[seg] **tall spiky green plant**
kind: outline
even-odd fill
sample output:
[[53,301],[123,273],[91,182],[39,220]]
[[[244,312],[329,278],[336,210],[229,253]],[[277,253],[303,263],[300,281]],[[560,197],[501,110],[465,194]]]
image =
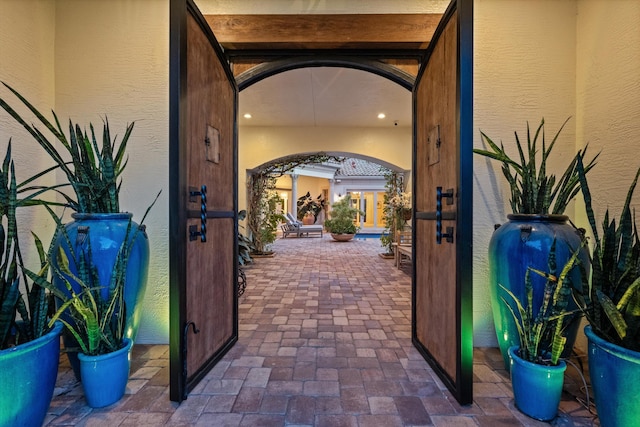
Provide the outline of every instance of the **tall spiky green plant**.
[[73,124],[69,119],[69,140],[65,135],[56,114],[52,110],[55,126],[17,91],[7,84],[2,83],[30,110],[44,127],[54,136],[66,153],[59,152],[54,142],[50,141],[41,130],[29,123],[4,100],[0,97],[0,106],[29,132],[55,163],[65,174],[76,195],[75,199],[67,194],[61,193],[66,200],[67,205],[79,213],[119,213],[119,193],[121,185],[121,175],[127,163],[125,153],[128,141],[135,123],[127,125],[125,133],[119,145],[111,136],[108,120],[104,119],[101,147],[99,146],[93,126],[89,124],[90,136],[77,124]]
[[[567,305],[571,298],[572,281],[569,275],[572,269],[580,263],[579,254],[586,241],[575,251],[557,275],[556,254],[556,241],[554,237],[548,259],[549,272],[545,272],[529,267],[525,274],[525,287],[526,301],[521,301],[509,290],[500,284],[500,288],[510,297],[511,303],[501,296],[501,300],[508,308],[514,319],[520,340],[519,357],[532,363],[557,365],[566,344],[566,329],[571,318],[578,310],[570,310]],[[534,313],[534,300],[531,273],[539,275],[546,279],[542,304],[538,311]]]
[[[561,131],[569,120],[569,117],[562,125],[548,146],[545,141],[544,120],[543,118],[532,139],[528,121],[527,124],[527,144],[524,149],[516,131],[515,138],[519,156],[519,160],[513,160],[505,151],[502,142],[499,147],[485,133],[481,132],[482,139],[492,150],[473,149],[474,153],[502,162],[502,171],[510,186],[510,203],[513,213],[546,215],[551,214],[563,214],[570,200],[577,195],[580,189],[580,185],[576,167],[578,159],[582,160],[586,154],[586,148],[579,151],[567,167],[560,179],[556,182],[556,175],[547,173],[547,162]],[[589,163],[584,169],[586,174],[594,165],[599,153]],[[538,140],[540,136],[542,140],[542,152],[538,155]],[[538,158],[540,163],[537,167]]]
[[[11,158],[11,141],[9,141],[6,154],[0,170],[0,349],[4,349],[33,340],[45,334],[48,330],[47,323],[48,301],[45,290],[27,282],[18,237],[18,231],[16,213],[17,207],[25,204],[23,200],[18,200],[18,185],[16,181],[14,164]],[[45,263],[45,255],[40,239],[34,234],[35,243],[40,257],[41,265]],[[21,277],[27,299],[20,289]]]
[[580,161],[577,166],[588,219],[595,240],[591,253],[591,277],[586,292],[575,288],[573,294],[595,333],[602,338],[612,343],[634,351],[640,351],[640,243],[635,216],[630,207],[631,202],[640,174],[640,167],[628,190],[618,225],[615,218],[611,218],[607,208],[601,226],[602,235],[599,233],[592,205],[592,200],[586,177],[585,169]]
[[[131,251],[147,215],[159,197],[159,192],[140,221],[140,226],[133,231],[132,222],[130,218],[125,234],[125,238],[118,252],[111,272],[109,285],[102,285],[99,280],[99,275],[93,259],[90,235],[86,241],[86,250],[81,253],[75,252],[65,227],[49,206],[45,206],[57,224],[56,233],[61,234],[63,243],[73,259],[78,270],[77,276],[69,269],[69,260],[62,245],[56,248],[52,245],[49,252],[49,260],[53,258],[53,251],[57,249],[56,258],[56,266],[49,262],[37,273],[27,270],[27,274],[37,285],[48,290],[62,302],[60,306],[49,322],[50,326],[57,320],[62,321],[66,328],[78,343],[82,352],[88,355],[97,355],[112,352],[122,347],[125,332],[126,308],[124,297],[124,289],[127,268]],[[60,289],[47,279],[48,270],[64,284],[65,289]],[[68,313],[72,322],[64,317],[63,313]],[[101,292],[107,287],[106,298]]]

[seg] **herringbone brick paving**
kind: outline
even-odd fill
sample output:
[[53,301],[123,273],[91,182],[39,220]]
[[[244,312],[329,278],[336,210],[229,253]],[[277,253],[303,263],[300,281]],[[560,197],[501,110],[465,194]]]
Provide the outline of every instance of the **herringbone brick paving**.
[[[395,269],[393,259],[385,260],[378,256],[382,249],[378,239],[360,239],[347,243],[338,243],[327,237],[277,239],[273,246],[275,257],[257,259],[246,271],[248,286],[239,303],[239,341],[180,405],[169,401],[168,345],[134,345],[130,380],[125,398],[110,407],[92,410],[85,403],[81,387],[62,358],[55,395],[45,425],[116,426],[358,426],[362,427],[407,426],[540,426],[549,425],[524,416],[514,407],[510,383],[498,350],[494,348],[475,348],[474,353],[474,403],[463,408],[458,404],[411,343],[411,268]],[[559,426],[598,426],[597,419],[576,400],[585,396],[582,381],[569,368],[559,417],[551,424]]]

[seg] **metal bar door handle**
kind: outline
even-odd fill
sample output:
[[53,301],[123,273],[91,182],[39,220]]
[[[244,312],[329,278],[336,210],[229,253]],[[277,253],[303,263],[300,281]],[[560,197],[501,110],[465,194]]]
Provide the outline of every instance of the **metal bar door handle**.
[[442,199],[445,198],[447,199],[447,204],[452,206],[453,202],[453,189],[449,189],[444,192],[442,191],[442,187],[437,187],[436,190],[436,243],[441,245],[443,236],[448,243],[453,243],[453,239],[454,227],[446,227],[446,233],[442,233]]
[[189,187],[189,202],[196,202],[199,195],[200,197],[200,224],[199,231],[197,225],[193,225],[189,226],[189,240],[192,241],[200,237],[201,242],[206,242],[206,230],[207,212],[207,189],[206,185],[202,185],[199,190],[194,187]]

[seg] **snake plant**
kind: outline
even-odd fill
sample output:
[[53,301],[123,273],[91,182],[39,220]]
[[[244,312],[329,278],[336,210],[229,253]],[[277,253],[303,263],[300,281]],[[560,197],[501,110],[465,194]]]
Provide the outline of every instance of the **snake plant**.
[[[63,243],[73,258],[78,271],[77,276],[69,269],[69,259],[62,245],[57,247],[51,246],[48,256],[49,260],[53,258],[53,251],[56,250],[56,263],[47,262],[39,273],[26,270],[26,274],[39,286],[49,291],[62,302],[49,322],[50,327],[57,320],[61,321],[78,343],[82,352],[87,355],[97,355],[112,352],[122,347],[125,330],[126,310],[124,291],[127,267],[131,251],[148,213],[159,197],[159,192],[140,221],[140,226],[133,231],[132,222],[130,218],[125,234],[124,240],[117,254],[111,274],[109,284],[104,285],[100,283],[97,269],[93,261],[90,236],[87,236],[86,251],[76,253],[65,227],[49,206],[44,206],[57,223],[56,232],[62,235]],[[48,270],[63,283],[65,289],[60,289],[47,279]],[[102,290],[107,287],[107,297],[103,296]],[[67,312],[71,320],[63,314]],[[77,284],[76,289],[71,283]],[[54,236],[53,243],[57,240]]]
[[634,214],[631,210],[630,205],[640,174],[640,167],[628,190],[618,223],[615,218],[610,217],[608,208],[601,223],[601,234],[599,233],[593,209],[591,196],[582,162],[578,162],[578,169],[588,220],[593,234],[594,242],[591,254],[591,279],[585,292],[574,288],[574,294],[593,330],[600,337],[612,343],[633,351],[640,351],[640,242]]
[[[576,167],[578,159],[583,160],[587,149],[579,151],[567,167],[558,181],[554,174],[548,174],[547,162],[561,131],[569,119],[564,122],[548,146],[545,140],[544,119],[542,119],[532,139],[528,122],[527,126],[527,142],[524,148],[516,131],[515,136],[519,158],[515,161],[506,152],[503,145],[498,146],[485,133],[481,132],[481,137],[491,150],[473,149],[474,153],[499,161],[502,165],[502,171],[510,186],[510,204],[514,214],[536,214],[540,215],[557,214],[563,214],[570,200],[577,195],[580,189],[580,184]],[[598,154],[584,168],[585,175],[595,164]],[[538,141],[541,137],[542,151],[538,155]]]
[[[27,130],[45,151],[55,161],[55,166],[64,172],[68,181],[76,195],[75,199],[65,193],[58,191],[66,201],[70,208],[80,213],[119,213],[119,193],[121,185],[121,175],[127,163],[125,153],[128,141],[135,123],[127,125],[124,135],[118,146],[115,136],[112,140],[108,119],[104,119],[102,134],[102,142],[99,147],[93,124],[89,124],[90,135],[78,124],[74,124],[69,120],[69,138],[66,137],[56,114],[52,110],[55,126],[17,91],[7,84],[2,83],[29,109],[43,126],[56,138],[51,142],[40,129],[29,123],[1,97],[0,106],[12,117]],[[65,149],[58,152],[57,145]]]
[[[556,261],[556,239],[552,243],[548,259],[548,273],[543,271],[528,267],[525,276],[525,301],[519,300],[516,295],[502,285],[499,286],[508,295],[510,302],[501,295],[501,299],[508,308],[514,319],[520,340],[519,356],[523,359],[532,363],[557,365],[566,343],[565,331],[574,314],[580,310],[570,310],[567,305],[571,299],[572,284],[569,275],[574,267],[580,263],[579,256],[581,248],[587,243],[583,240],[581,247],[577,248],[562,268],[558,276]],[[534,313],[534,291],[531,277],[532,273],[544,277],[546,281],[543,290],[544,294],[541,307]]]
[[[48,330],[47,324],[48,300],[45,290],[27,281],[18,238],[18,231],[16,213],[17,207],[27,204],[24,199],[18,199],[19,186],[16,182],[15,167],[11,157],[11,141],[9,141],[5,158],[0,168],[0,350],[30,341],[44,335]],[[34,233],[35,244],[40,257],[41,265],[45,264],[45,255],[41,242]],[[21,290],[21,278],[24,286]]]

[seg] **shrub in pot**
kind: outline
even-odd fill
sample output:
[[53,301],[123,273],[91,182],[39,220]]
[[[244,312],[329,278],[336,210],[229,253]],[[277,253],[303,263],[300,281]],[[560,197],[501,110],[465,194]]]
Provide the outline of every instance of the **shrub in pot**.
[[630,208],[632,198],[640,173],[639,168],[628,190],[625,202],[618,221],[606,211],[599,231],[592,205],[592,200],[583,165],[579,162],[578,167],[587,215],[594,240],[591,252],[592,268],[588,287],[574,290],[574,294],[589,323],[585,330],[588,340],[589,371],[600,422],[603,427],[640,427],[640,320],[640,243],[635,217]]
[[359,229],[354,222],[358,214],[364,215],[364,213],[351,205],[351,199],[350,195],[346,195],[344,198],[332,204],[329,214],[329,218],[325,222],[325,227],[331,234],[334,239],[338,241],[348,241],[352,239]]
[[[558,264],[564,265],[571,256],[572,248],[579,247],[583,236],[569,221],[568,217],[563,214],[569,202],[581,190],[576,167],[577,161],[585,158],[586,150],[578,151],[559,179],[547,169],[547,164],[560,134],[568,120],[559,129],[549,144],[545,141],[544,118],[532,135],[527,123],[526,144],[515,134],[517,157],[510,158],[502,144],[498,145],[481,131],[482,141],[488,146],[489,150],[474,149],[475,153],[499,162],[510,189],[510,203],[513,214],[508,215],[508,221],[494,230],[489,246],[489,266],[491,301],[496,334],[506,369],[509,365],[508,348],[520,344],[517,331],[511,315],[500,301],[506,295],[499,283],[521,300],[525,299],[524,276],[528,266],[543,271],[553,240],[557,241],[555,254]],[[533,312],[541,308],[545,283],[543,277],[534,277],[533,282]],[[563,356],[569,356],[579,327],[577,320],[568,327],[567,336],[568,342]],[[581,281],[579,272],[575,270],[569,278],[577,284]],[[585,173],[593,168],[597,155],[584,167]],[[586,248],[581,255],[583,265],[587,266],[588,256]]]
[[[520,411],[531,417],[539,420],[548,421],[555,418],[561,397],[566,364],[561,358],[567,342],[567,327],[571,321],[571,316],[577,311],[570,308],[571,294],[571,285],[570,274],[580,262],[579,258],[581,247],[576,248],[567,262],[558,271],[556,261],[556,239],[551,246],[548,261],[548,271],[541,271],[528,267],[525,273],[525,300],[520,300],[509,290],[502,287],[507,296],[501,301],[511,314],[516,325],[521,345],[509,347],[511,375],[515,404]],[[532,274],[541,277],[545,280],[543,304],[535,313],[534,304]]]

